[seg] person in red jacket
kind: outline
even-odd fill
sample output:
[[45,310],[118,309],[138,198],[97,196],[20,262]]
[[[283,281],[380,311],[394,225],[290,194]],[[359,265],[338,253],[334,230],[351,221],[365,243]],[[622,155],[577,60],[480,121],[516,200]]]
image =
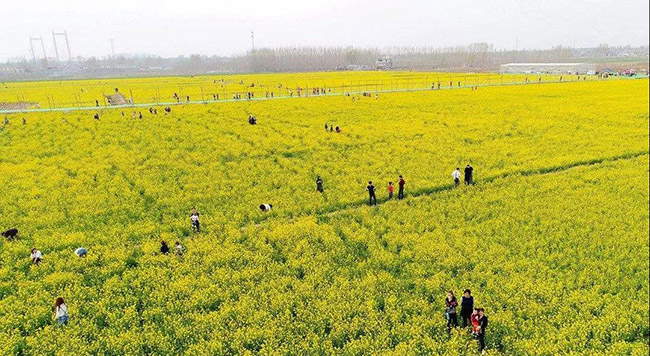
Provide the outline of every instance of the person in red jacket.
[[474,308],[470,318],[472,329],[472,335],[476,338],[478,338],[479,326],[479,322],[478,317],[479,319],[479,313],[478,308]]
[[394,190],[394,187],[392,182],[389,182],[388,187],[388,195],[389,199],[392,199]]

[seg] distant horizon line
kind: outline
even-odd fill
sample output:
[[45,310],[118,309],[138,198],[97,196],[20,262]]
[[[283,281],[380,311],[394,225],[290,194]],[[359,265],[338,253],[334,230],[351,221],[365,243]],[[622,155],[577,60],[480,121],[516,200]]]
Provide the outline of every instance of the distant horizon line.
[[[468,44],[462,44],[451,46],[388,46],[380,47],[348,45],[324,45],[310,46],[306,45],[282,46],[251,48],[244,52],[234,52],[228,55],[211,54],[201,53],[197,52],[173,55],[168,55],[149,53],[124,52],[113,54],[108,53],[101,55],[82,55],[72,56],[71,60],[104,59],[109,59],[112,57],[122,57],[126,56],[164,59],[185,58],[193,56],[208,57],[231,58],[243,57],[248,55],[252,52],[260,52],[269,50],[288,49],[349,49],[373,51],[382,51],[389,52],[399,50],[417,50],[442,52],[446,51],[462,49],[469,50],[471,46],[480,45],[492,47],[488,52],[517,52],[540,51],[548,51],[558,49],[568,49],[573,50],[588,49],[607,48],[622,49],[626,48],[635,49],[648,49],[650,45],[646,44],[635,45],[633,44],[611,45],[606,43],[596,46],[584,46],[580,47],[576,46],[556,45],[544,48],[496,48],[492,43],[486,42],[476,42]],[[13,63],[33,60],[26,55],[22,56],[0,57],[0,61],[4,63]],[[55,57],[47,56],[46,59],[55,59]],[[60,62],[70,61],[67,58]],[[42,60],[42,57],[36,60]]]

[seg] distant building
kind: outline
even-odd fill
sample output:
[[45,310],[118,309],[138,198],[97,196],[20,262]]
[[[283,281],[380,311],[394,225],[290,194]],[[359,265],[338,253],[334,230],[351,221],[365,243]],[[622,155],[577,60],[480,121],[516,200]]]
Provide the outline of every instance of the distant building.
[[562,74],[585,74],[589,72],[595,72],[595,64],[589,63],[508,63],[500,66],[500,73],[530,73],[532,74],[537,73]]
[[350,64],[352,65],[347,65],[346,68],[347,70],[356,71],[363,71],[372,69],[367,65],[358,65]]
[[376,69],[381,70],[389,69],[393,68],[393,66],[392,59],[391,59],[387,57],[385,58],[383,58],[376,60],[376,66],[375,64]]

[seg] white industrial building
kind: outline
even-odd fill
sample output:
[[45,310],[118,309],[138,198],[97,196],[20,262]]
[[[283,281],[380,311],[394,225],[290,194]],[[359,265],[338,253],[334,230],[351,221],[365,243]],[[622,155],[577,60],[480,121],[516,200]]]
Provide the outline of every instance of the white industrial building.
[[595,73],[595,64],[589,63],[508,63],[500,66],[500,73],[539,73],[562,74],[587,74],[588,72]]

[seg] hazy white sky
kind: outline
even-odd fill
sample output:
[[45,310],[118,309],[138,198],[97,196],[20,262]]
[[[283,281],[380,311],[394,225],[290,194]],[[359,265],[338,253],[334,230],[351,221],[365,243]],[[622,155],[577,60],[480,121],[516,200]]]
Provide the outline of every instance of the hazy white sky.
[[520,48],[548,48],[555,45],[595,46],[601,43],[643,45],[649,42],[648,0],[444,0],[317,0],[228,0],[129,0],[90,1],[86,0],[20,0],[4,1],[0,8],[0,60],[18,56],[30,57],[29,36],[43,36],[48,56],[54,56],[51,30],[67,30],[73,56],[104,56],[110,53],[109,38],[113,38],[116,53],[147,53],[165,56],[188,55],[192,53],[226,55],[244,52],[251,48],[250,30],[254,30],[256,47],[268,47],[302,45],[346,45],[379,47],[396,46],[447,46],[483,42],[493,43],[497,48],[514,48],[517,37]]

